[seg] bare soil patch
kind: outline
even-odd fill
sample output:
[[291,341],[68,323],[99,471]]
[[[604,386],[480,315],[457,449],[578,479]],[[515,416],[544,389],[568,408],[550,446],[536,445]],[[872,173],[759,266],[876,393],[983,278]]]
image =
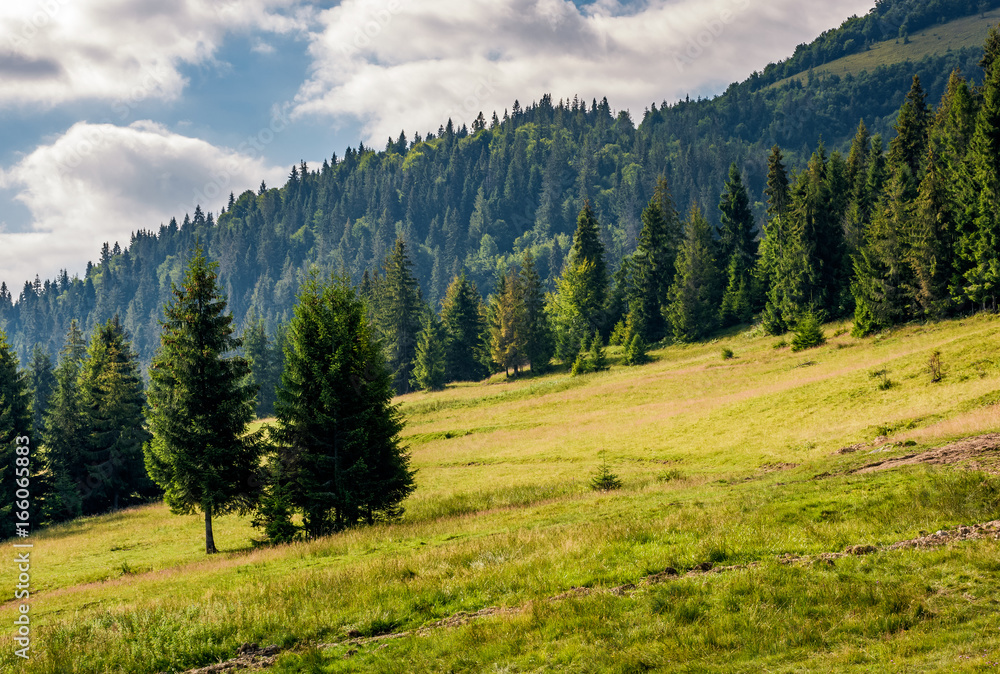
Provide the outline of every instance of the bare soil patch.
[[[862,474],[904,466],[920,464],[937,465],[953,464],[976,459],[989,461],[1000,458],[1000,433],[992,433],[965,439],[948,445],[921,452],[877,461],[849,471],[849,474]],[[973,467],[978,468],[986,467],[977,461]]]

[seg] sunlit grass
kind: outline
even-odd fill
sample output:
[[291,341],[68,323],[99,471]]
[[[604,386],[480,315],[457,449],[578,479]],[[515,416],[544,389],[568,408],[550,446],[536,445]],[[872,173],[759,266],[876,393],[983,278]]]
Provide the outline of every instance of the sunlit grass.
[[[350,531],[318,541],[256,549],[248,518],[229,516],[216,519],[217,556],[205,557],[201,516],[175,516],[159,504],[57,526],[35,536],[32,567],[34,656],[25,672],[175,672],[232,657],[243,642],[293,647],[278,671],[317,671],[309,661],[330,671],[642,671],[644,667],[681,671],[897,671],[985,668],[998,637],[981,632],[997,616],[1000,561],[993,543],[969,543],[938,551],[904,551],[840,560],[832,568],[777,564],[777,557],[838,551],[855,544],[883,545],[937,529],[1000,518],[1000,479],[955,467],[914,466],[854,476],[846,472],[875,459],[921,448],[1000,427],[1000,358],[995,353],[1000,319],[981,316],[931,325],[911,325],[864,341],[849,337],[844,324],[826,325],[827,345],[794,354],[774,337],[737,334],[705,344],[662,348],[650,365],[573,378],[562,374],[450,386],[443,392],[400,397],[418,486],[400,523]],[[346,660],[346,647],[310,653],[308,644],[339,642],[350,636],[416,628],[456,613],[489,606],[516,608],[510,615],[362,648]],[[622,597],[603,595],[551,603],[547,598],[575,587],[607,588],[639,581],[668,567],[684,571],[704,562],[757,565],[740,571],[684,578]],[[623,482],[622,490],[602,494],[589,488],[595,468],[605,460]],[[941,351],[945,379],[933,384],[926,365],[933,350]],[[889,437],[857,453],[837,454],[839,447]],[[871,373],[885,369],[896,385],[881,391]],[[0,651],[0,667],[14,667],[11,647]],[[0,607],[0,620],[13,620],[14,603]],[[731,348],[736,358],[721,360],[720,349]]]

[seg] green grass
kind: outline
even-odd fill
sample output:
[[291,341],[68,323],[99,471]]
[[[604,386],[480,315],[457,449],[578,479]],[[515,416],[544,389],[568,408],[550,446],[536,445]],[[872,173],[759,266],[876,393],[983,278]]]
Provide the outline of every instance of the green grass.
[[[909,61],[917,62],[928,56],[940,55],[950,50],[957,50],[968,47],[981,48],[985,42],[989,28],[1000,22],[1000,9],[993,9],[982,15],[978,14],[927,28],[910,36],[907,44],[902,38],[889,40],[872,45],[871,49],[841,58],[813,69],[815,75],[836,75],[842,77],[848,74],[857,75],[865,71],[872,73],[881,65],[887,65]],[[808,79],[808,71],[777,82],[774,86],[779,86],[793,79],[805,84]]]
[[[826,325],[827,344],[798,354],[774,338],[735,334],[705,344],[660,348],[649,365],[572,378],[564,374],[452,386],[441,392],[400,397],[418,485],[402,522],[276,548],[254,548],[249,520],[229,515],[216,521],[216,541],[224,553],[205,557],[201,516],[175,516],[159,504],[57,526],[34,536],[32,572],[33,659],[15,663],[12,644],[0,651],[0,671],[172,673],[233,657],[242,643],[277,644],[290,650],[279,659],[275,672],[414,671],[602,672],[993,671],[1000,640],[1000,553],[994,541],[965,542],[930,550],[885,551],[823,563],[781,564],[779,557],[813,555],[861,544],[884,545],[935,530],[1000,518],[1000,476],[963,466],[912,466],[860,475],[847,471],[873,461],[914,453],[958,438],[1000,430],[1000,358],[996,355],[1000,318],[981,316],[931,325],[914,324],[862,341],[846,335],[843,324]],[[511,609],[497,615],[388,641],[317,648],[350,638],[418,629],[461,611],[474,613],[489,606]],[[669,567],[683,572],[705,562],[745,567],[723,573],[691,574],[646,587],[642,580]],[[617,491],[593,491],[590,481],[604,462],[624,483]],[[605,589],[638,583],[633,591],[549,599],[575,587]],[[945,378],[935,384],[926,364],[940,350]],[[871,448],[840,455],[838,448],[889,436]],[[0,606],[0,621],[12,625],[16,604]],[[885,370],[894,384],[883,389],[871,373]],[[722,348],[740,355],[723,361]]]

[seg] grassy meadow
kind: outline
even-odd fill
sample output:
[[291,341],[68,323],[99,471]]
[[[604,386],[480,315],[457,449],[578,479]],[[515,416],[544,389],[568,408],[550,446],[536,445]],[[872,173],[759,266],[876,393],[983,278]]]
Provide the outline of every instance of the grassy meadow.
[[[55,673],[179,672],[232,658],[244,642],[283,647],[273,672],[995,672],[1000,660],[1000,552],[995,540],[968,540],[941,546],[788,562],[787,557],[816,556],[860,545],[882,546],[935,531],[1000,519],[1000,452],[945,466],[921,463],[859,474],[851,470],[1000,429],[1000,317],[983,315],[935,324],[913,324],[864,340],[851,338],[848,324],[828,324],[826,345],[794,354],[781,338],[736,332],[709,343],[656,349],[653,363],[633,369],[614,365],[608,372],[573,378],[563,373],[458,386],[400,397],[417,484],[401,522],[280,547],[255,548],[249,518],[230,516],[216,520],[215,535],[222,554],[205,557],[201,516],[172,516],[162,504],[67,523],[33,535],[32,559],[33,655],[26,664],[15,658],[8,626],[0,670]],[[589,481],[603,462],[624,481],[618,491],[595,492]],[[932,352],[940,351],[944,378],[933,383],[928,366]],[[488,614],[437,628],[436,622],[485,609]],[[17,604],[0,605],[0,620],[12,626]],[[13,590],[17,569],[10,561],[3,575]],[[403,631],[398,639],[367,639]]]
[[[1000,23],[1000,9],[993,9],[983,13],[932,26],[910,35],[907,42],[901,38],[876,43],[868,50],[841,58],[813,69],[815,75],[857,75],[864,71],[873,72],[880,66],[908,61],[917,62],[926,57],[968,47],[983,47],[990,27]],[[780,81],[772,86],[779,86],[795,78],[805,85],[808,80],[808,71]]]

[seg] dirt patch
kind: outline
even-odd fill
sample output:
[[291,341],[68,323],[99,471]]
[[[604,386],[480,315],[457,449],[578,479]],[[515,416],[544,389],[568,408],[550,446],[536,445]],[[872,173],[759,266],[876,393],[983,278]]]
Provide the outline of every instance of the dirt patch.
[[256,644],[247,643],[241,646],[236,657],[224,662],[188,671],[184,674],[217,674],[226,672],[267,669],[273,666],[282,649],[276,645],[261,648]]
[[886,547],[887,550],[916,549],[927,549],[941,546],[955,542],[968,540],[985,539],[1000,540],[1000,519],[987,523],[968,526],[963,526],[950,530],[940,530],[933,534],[928,534],[913,539],[897,542]]
[[923,452],[877,461],[849,471],[849,474],[860,474],[895,468],[899,466],[921,464],[937,465],[952,464],[989,455],[1000,458],[1000,433],[993,433],[965,439],[955,443]]
[[1000,540],[1000,519],[986,523],[964,526],[948,530],[940,530],[933,534],[923,534],[917,538],[909,539],[883,546],[878,546],[867,544],[849,546],[842,552],[803,556],[796,556],[789,554],[779,557],[779,561],[784,564],[826,562],[832,564],[835,560],[847,557],[872,554],[882,551],[895,551],[909,549],[929,549],[963,541],[984,539],[989,540]]

